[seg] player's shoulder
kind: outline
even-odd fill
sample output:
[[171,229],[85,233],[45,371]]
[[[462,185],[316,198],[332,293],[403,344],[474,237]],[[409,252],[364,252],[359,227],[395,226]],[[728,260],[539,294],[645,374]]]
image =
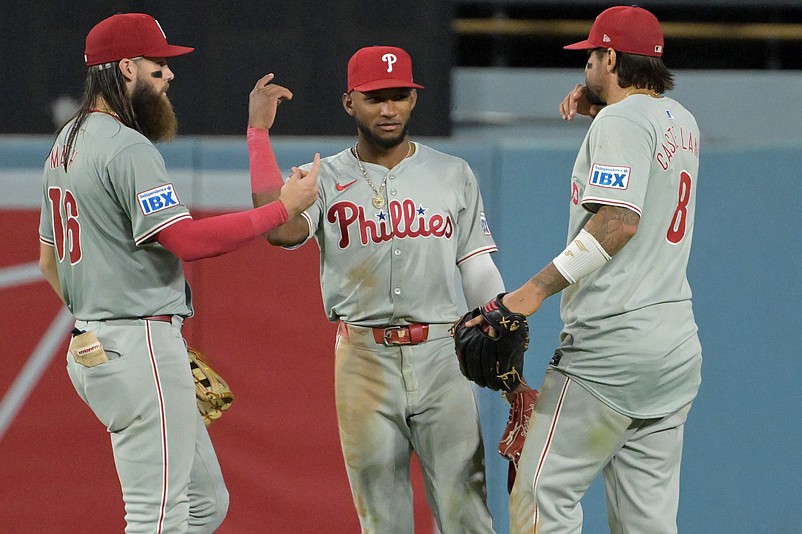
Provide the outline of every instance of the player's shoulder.
[[110,115],[103,113],[92,113],[86,118],[85,133],[91,138],[91,145],[100,153],[112,159],[120,155],[128,154],[132,157],[140,157],[148,153],[158,155],[158,151],[150,140],[140,132],[126,126]]
[[467,162],[461,157],[438,150],[419,142],[414,142],[416,149],[416,151],[413,157],[418,156],[428,162],[434,162],[449,165],[467,166]]
[[416,150],[409,160],[412,169],[423,169],[428,174],[432,173],[438,175],[442,181],[448,177],[457,180],[462,181],[474,179],[472,171],[467,161],[460,157],[433,148],[418,142],[415,142]]

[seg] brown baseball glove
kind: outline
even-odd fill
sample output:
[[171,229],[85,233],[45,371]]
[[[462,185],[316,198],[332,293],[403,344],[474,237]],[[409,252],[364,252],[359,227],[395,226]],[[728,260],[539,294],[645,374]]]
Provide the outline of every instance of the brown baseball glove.
[[225,380],[208,365],[208,359],[203,353],[196,349],[188,347],[188,356],[196,388],[196,394],[198,409],[207,427],[213,421],[222,417],[222,412],[228,409],[233,401],[234,396]]

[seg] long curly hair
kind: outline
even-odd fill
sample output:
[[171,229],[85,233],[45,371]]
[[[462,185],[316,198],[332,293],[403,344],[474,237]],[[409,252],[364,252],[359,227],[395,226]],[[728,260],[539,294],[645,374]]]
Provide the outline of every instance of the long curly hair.
[[80,107],[72,117],[59,129],[58,134],[72,121],[67,137],[63,153],[62,163],[66,173],[68,169],[68,163],[79,131],[86,118],[96,105],[97,96],[101,96],[110,110],[115,113],[123,124],[139,131],[139,126],[137,122],[130,98],[126,93],[125,79],[116,62],[93,66],[88,68]]

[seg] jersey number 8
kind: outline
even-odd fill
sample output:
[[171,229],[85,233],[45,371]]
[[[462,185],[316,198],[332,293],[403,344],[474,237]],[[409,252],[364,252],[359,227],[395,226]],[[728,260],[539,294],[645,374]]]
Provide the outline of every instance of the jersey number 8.
[[692,187],[692,178],[687,171],[680,172],[680,179],[678,193],[678,202],[668,230],[666,236],[667,240],[673,244],[678,244],[683,238],[686,232],[687,210],[688,204],[690,200]]

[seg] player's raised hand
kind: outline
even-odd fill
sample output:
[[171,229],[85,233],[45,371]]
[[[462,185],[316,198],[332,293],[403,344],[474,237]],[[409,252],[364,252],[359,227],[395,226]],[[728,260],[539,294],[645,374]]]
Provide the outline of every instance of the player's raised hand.
[[282,188],[279,199],[283,202],[290,218],[301,213],[314,203],[318,196],[318,184],[317,180],[320,169],[320,154],[316,153],[310,169],[305,171],[293,166],[292,173]]
[[261,129],[268,129],[272,126],[275,119],[277,106],[283,101],[292,99],[293,93],[284,87],[276,84],[270,83],[274,76],[273,72],[260,78],[249,95],[249,111],[248,126]]
[[565,97],[559,106],[560,114],[563,120],[573,120],[577,114],[589,116],[593,119],[599,112],[603,106],[591,104],[587,98],[587,87],[583,84],[577,84]]

